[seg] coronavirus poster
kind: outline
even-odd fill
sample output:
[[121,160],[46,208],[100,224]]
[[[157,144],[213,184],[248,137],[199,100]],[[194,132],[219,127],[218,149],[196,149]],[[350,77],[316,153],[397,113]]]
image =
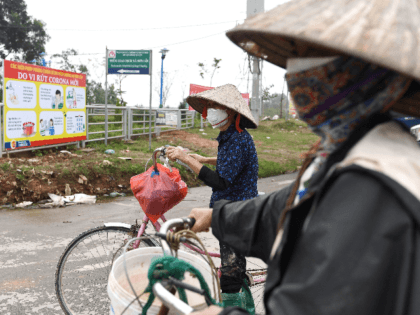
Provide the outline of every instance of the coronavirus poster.
[[38,66],[4,60],[4,99],[5,108],[4,115],[4,141],[6,150],[70,142],[86,140],[86,78],[84,74],[75,73]]

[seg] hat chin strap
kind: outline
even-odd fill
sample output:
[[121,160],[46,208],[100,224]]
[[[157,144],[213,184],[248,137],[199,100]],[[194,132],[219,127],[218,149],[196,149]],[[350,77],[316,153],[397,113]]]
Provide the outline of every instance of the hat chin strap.
[[235,126],[237,130],[239,133],[243,132],[243,131],[239,126],[241,116],[242,115],[238,114],[237,115]]
[[205,120],[207,117],[207,107],[205,106],[202,112],[202,116]]

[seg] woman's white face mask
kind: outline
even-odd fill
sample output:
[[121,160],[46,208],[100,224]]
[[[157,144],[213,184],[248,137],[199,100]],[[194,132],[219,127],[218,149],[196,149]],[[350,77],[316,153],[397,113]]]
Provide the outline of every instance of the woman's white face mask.
[[219,128],[225,125],[228,121],[228,115],[226,111],[227,110],[213,109],[208,109],[207,112],[207,118],[208,122],[212,125],[213,129],[215,128]]

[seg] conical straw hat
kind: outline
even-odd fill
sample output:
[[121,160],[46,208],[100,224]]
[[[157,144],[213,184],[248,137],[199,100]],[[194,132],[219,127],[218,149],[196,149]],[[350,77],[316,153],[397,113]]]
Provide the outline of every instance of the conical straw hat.
[[[347,55],[357,57],[372,63],[398,72],[420,81],[420,0],[293,0],[264,13],[256,15],[227,33],[228,37],[236,44],[248,52],[281,67],[286,68],[286,59],[300,57],[320,57],[340,55]],[[408,93],[393,106],[394,110],[411,115],[420,116],[420,94],[419,87],[416,82],[411,87]]]
[[233,84],[227,84],[222,86],[196,94],[187,97],[187,103],[197,111],[202,114],[204,108],[213,102],[219,105],[226,107],[235,111],[241,115],[241,123],[243,127],[248,128],[257,128],[257,124],[254,119],[247,103],[243,98],[240,92]]

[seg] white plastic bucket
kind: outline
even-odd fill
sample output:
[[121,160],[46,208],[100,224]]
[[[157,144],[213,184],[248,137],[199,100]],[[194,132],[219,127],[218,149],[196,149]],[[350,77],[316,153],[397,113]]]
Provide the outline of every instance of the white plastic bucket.
[[[135,298],[135,296],[127,281],[124,269],[124,259],[121,255],[114,263],[109,278],[107,291],[111,302],[110,311],[110,315],[121,315],[124,310]],[[153,259],[163,256],[162,247],[149,247],[147,248],[141,248],[127,252],[126,255],[127,268],[130,279],[137,293],[140,294],[148,284],[147,274],[150,265]],[[199,257],[183,251],[178,251],[178,258],[184,260],[192,265],[199,270],[210,288],[212,296],[214,296],[211,271],[210,267],[204,260]],[[189,305],[196,309],[201,309],[206,307],[204,298],[200,295],[186,290]],[[134,301],[123,315],[138,315],[142,310],[138,302]],[[148,311],[148,315],[153,315],[158,314],[161,304],[158,298],[155,298],[154,302]],[[198,279],[191,278],[187,272],[186,277],[187,282],[197,287],[200,287]],[[149,295],[145,294],[139,299],[144,306],[147,301]]]

